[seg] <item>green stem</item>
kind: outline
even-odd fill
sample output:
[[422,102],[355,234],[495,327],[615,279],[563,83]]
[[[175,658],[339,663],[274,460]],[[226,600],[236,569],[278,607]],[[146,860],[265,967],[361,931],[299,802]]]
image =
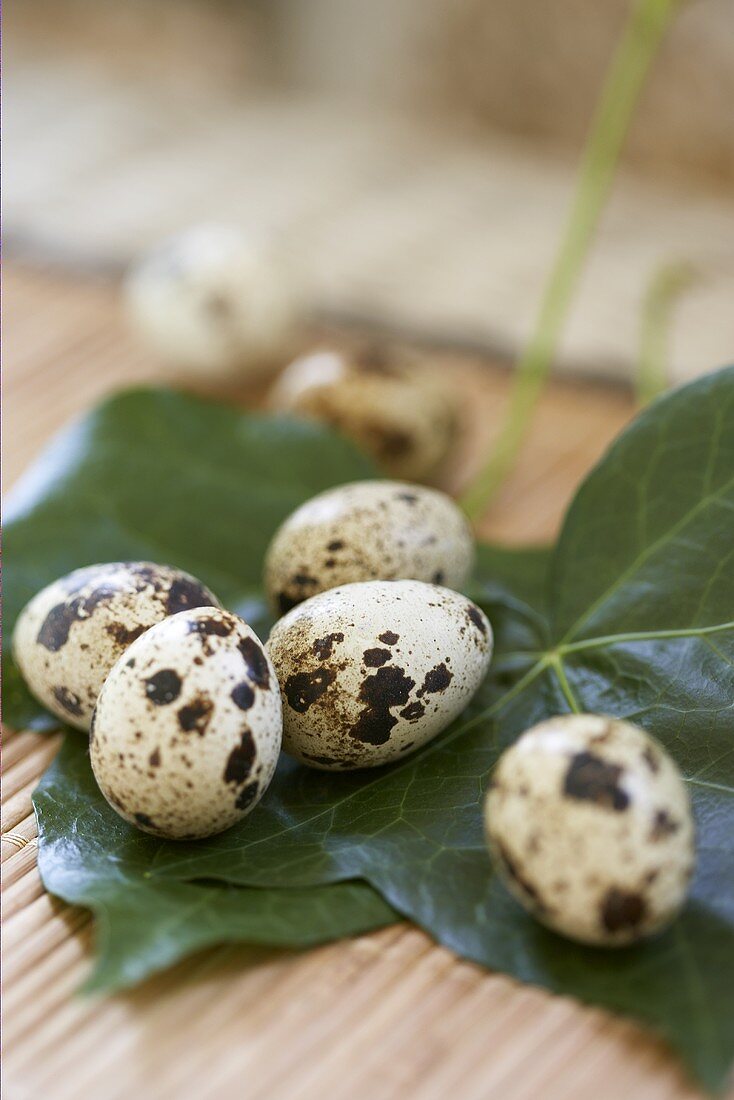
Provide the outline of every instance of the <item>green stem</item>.
[[639,357],[636,385],[637,402],[641,405],[647,404],[667,388],[668,339],[672,312],[679,297],[695,280],[695,271],[690,263],[679,261],[662,266],[653,277],[648,288],[642,308]]
[[576,192],[560,247],[547,284],[533,336],[517,367],[516,379],[509,411],[496,446],[488,461],[464,493],[461,504],[473,520],[483,513],[516,458],[533,410],[544,384],[577,283],[611,184],[624,140],[647,74],[664,33],[680,0],[639,0],[629,20],[609,68],[582,159]]

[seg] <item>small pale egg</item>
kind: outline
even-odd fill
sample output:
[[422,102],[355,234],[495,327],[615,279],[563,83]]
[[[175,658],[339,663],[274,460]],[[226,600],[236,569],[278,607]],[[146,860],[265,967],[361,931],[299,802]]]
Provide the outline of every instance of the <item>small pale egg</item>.
[[347,770],[377,766],[401,759],[439,734],[466,707],[487,673],[492,651],[492,630],[483,612],[464,596],[445,588],[412,580],[358,582],[326,591],[302,603],[275,624],[267,646],[281,686],[284,721],[283,749],[307,765],[328,770]]
[[276,532],[265,558],[265,586],[272,605],[281,615],[312,595],[345,584],[369,580],[416,579],[457,589],[467,581],[474,561],[474,541],[470,525],[458,506],[443,492],[409,483],[384,480],[349,483],[320,494],[300,506]]
[[430,476],[447,453],[453,435],[454,417],[450,395],[433,377],[410,362],[397,359],[378,352],[351,355],[325,350],[296,359],[278,379],[271,393],[271,405],[277,410],[316,420],[336,428],[362,448],[388,475],[409,479],[422,479]]
[[669,923],[683,905],[694,863],[694,828],[689,797],[677,767],[659,743],[634,724],[601,716],[583,714],[555,717],[528,730],[500,758],[494,770],[485,804],[486,833],[494,863],[512,893],[537,919],[559,933],[582,942],[606,946],[626,944],[652,934]]
[[236,615],[211,606],[180,613],[157,624],[140,637],[114,666],[100,692],[90,734],[90,754],[95,777],[106,800],[124,819],[155,835],[176,839],[207,837],[230,827],[252,810],[272,780],[281,745],[282,716],[280,695],[274,669],[253,630]]
[[292,277],[271,249],[259,245],[235,228],[218,225],[203,225],[188,230],[152,252],[129,273],[125,285],[126,311],[135,330],[153,353],[183,372],[223,378],[268,371],[288,353],[300,312]]
[[200,581],[179,569],[147,562],[118,562],[90,566],[78,569],[43,589],[25,606],[18,619],[13,636],[14,657],[30,690],[46,708],[65,722],[82,730],[88,730],[93,709],[104,680],[114,664],[132,642],[146,630],[168,616],[192,607],[218,605],[219,600]]

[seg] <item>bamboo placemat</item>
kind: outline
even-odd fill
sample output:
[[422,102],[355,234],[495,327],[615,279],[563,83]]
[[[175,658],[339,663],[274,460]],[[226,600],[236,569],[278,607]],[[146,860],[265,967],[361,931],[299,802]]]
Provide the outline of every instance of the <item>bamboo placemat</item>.
[[[87,914],[45,895],[35,867],[36,831],[29,800],[33,787],[58,748],[59,737],[9,731],[5,738],[2,828],[5,1080],[7,1100],[75,1100],[84,1095],[99,1100],[205,1100],[267,1100],[442,1100],[449,1094],[460,1100],[588,1100],[692,1100],[699,1095],[665,1047],[635,1025],[464,963],[407,924],[302,953],[227,947],[199,954],[129,993],[100,1001],[74,996],[89,967],[91,923]],[[126,338],[111,289],[13,269],[6,277],[6,480],[10,485],[54,429],[108,391],[160,373]],[[486,537],[519,541],[551,538],[575,484],[632,412],[624,392],[595,385],[556,382],[545,398],[521,461],[484,526]],[[440,364],[453,372],[465,406],[467,435],[446,480],[459,484],[497,427],[509,385],[505,370],[456,355]]]

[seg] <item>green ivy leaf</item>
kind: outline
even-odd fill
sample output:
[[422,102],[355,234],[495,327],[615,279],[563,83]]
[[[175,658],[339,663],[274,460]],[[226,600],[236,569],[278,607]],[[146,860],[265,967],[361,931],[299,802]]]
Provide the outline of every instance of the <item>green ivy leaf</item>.
[[39,865],[46,889],[72,903],[93,909],[96,919],[96,965],[84,988],[91,992],[108,992],[131,986],[196,950],[216,944],[241,942],[278,947],[306,947],[375,929],[400,919],[379,894],[363,882],[345,882],[333,886],[296,889],[257,889],[206,883],[186,883],[154,880],[135,850],[142,835],[127,825],[102,798],[91,771],[85,739],[75,731],[68,734],[58,756],[46,772],[33,798],[39,825]]
[[[219,404],[160,389],[129,390],[104,402],[93,412],[60,434],[14,491],[5,513],[4,626],[8,638],[21,608],[39,589],[77,567],[112,560],[151,560],[181,567],[203,580],[231,610],[238,612],[258,631],[266,634],[270,624],[261,591],[262,566],[265,550],[276,528],[302,501],[340,482],[376,476],[374,468],[346,441],[311,424],[288,419],[248,416]],[[3,659],[3,699],[6,721],[17,728],[54,729],[58,724],[27,691],[7,646]]]
[[[195,950],[217,943],[241,942],[274,946],[303,947],[378,928],[399,919],[399,915],[366,882],[350,881],[330,885],[290,889],[253,888],[155,878],[151,864],[150,838],[122,820],[103,799],[90,768],[87,741],[76,731],[69,732],[56,759],[43,776],[33,796],[39,827],[39,869],[46,888],[70,903],[93,909],[96,919],[96,963],[85,990],[106,993],[135,984]],[[544,550],[512,552],[483,548],[480,561],[493,580],[476,584],[496,617],[498,645],[502,646],[504,620],[509,630],[514,620],[503,616],[504,608],[521,609],[527,596],[542,589],[550,555]],[[291,766],[284,758],[280,767]]]
[[[410,917],[459,954],[521,978],[638,1017],[665,1035],[706,1085],[721,1086],[734,1050],[734,697],[732,671],[734,664],[734,370],[729,368],[675,392],[651,407],[625,432],[576,495],[552,560],[550,583],[543,581],[544,554],[505,555],[483,549],[473,593],[485,605],[498,630],[497,655],[488,679],[465,714],[445,735],[399,767],[346,776],[312,772],[284,758],[269,793],[253,815],[227,834],[194,844],[169,844],[136,834],[122,850],[126,861],[155,884],[181,884],[208,878],[271,889],[301,889],[363,877],[398,911]],[[582,708],[636,719],[669,747],[690,785],[698,820],[700,860],[690,902],[683,916],[664,934],[638,947],[607,951],[574,945],[541,928],[521,911],[492,874],[484,848],[479,807],[489,771],[501,750],[529,725],[551,714]],[[57,568],[52,559],[70,532],[59,513],[65,470],[56,468],[35,500],[55,549],[36,550],[49,580],[71,566]],[[108,490],[109,468],[96,477],[97,451],[86,449],[82,430],[75,470],[84,469],[98,510],[119,513],[100,499],[130,495],[129,478],[117,476]],[[218,535],[210,541],[211,570],[206,567],[207,547],[199,542],[197,561],[187,556],[190,543],[161,542],[158,555],[192,570],[217,589]],[[217,483],[199,494],[238,501],[225,441]],[[142,504],[124,527],[138,540],[151,514],[160,540],[175,522],[172,504],[165,524]],[[149,433],[143,453],[136,451],[139,494],[160,447]],[[102,527],[93,506],[85,514],[96,558],[120,555],[99,553]],[[113,448],[124,472],[121,438],[132,438],[118,422]],[[205,475],[189,462],[187,476],[199,490]],[[162,398],[139,395],[131,401],[154,406]],[[183,484],[179,508],[192,498]],[[79,531],[76,552],[86,544]]]

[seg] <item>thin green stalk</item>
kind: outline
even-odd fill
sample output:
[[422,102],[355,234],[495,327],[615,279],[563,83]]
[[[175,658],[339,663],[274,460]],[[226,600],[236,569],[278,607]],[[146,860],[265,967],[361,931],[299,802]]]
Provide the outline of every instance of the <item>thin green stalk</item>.
[[636,384],[636,395],[638,403],[644,406],[666,389],[668,384],[668,341],[672,312],[680,295],[688,289],[695,280],[695,269],[685,260],[666,264],[657,271],[650,282],[642,308],[640,343]]
[[533,336],[519,363],[509,411],[496,446],[488,461],[464,493],[461,503],[470,518],[476,519],[486,508],[516,458],[532,412],[544,384],[577,283],[611,184],[624,140],[646,77],[663,35],[680,0],[639,0],[628,22],[609,68],[582,159],[576,192],[563,238],[545,291]]

